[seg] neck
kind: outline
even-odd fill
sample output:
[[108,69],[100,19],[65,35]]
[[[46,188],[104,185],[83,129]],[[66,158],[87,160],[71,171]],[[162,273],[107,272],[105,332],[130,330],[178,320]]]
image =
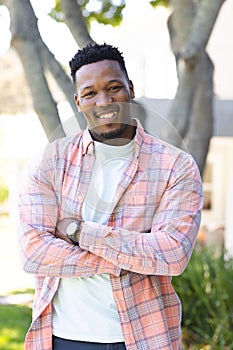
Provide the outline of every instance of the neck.
[[116,146],[122,146],[128,143],[134,138],[136,131],[136,126],[131,125],[127,125],[124,131],[121,135],[108,135],[108,137],[104,137],[104,135],[100,135],[96,134],[95,133],[90,131],[92,138],[95,141],[101,142],[109,145]]

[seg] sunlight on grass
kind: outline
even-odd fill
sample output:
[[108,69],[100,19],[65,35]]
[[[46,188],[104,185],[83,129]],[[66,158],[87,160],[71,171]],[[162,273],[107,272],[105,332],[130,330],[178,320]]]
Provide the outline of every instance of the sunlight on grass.
[[30,324],[31,318],[31,308],[27,306],[19,305],[0,305],[0,350],[24,350],[24,338]]
[[32,288],[27,288],[23,289],[10,291],[6,294],[11,295],[25,294],[29,294],[33,295],[34,293],[34,289]]

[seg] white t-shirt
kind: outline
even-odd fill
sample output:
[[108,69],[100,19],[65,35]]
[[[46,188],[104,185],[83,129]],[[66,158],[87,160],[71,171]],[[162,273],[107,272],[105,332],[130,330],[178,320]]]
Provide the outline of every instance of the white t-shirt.
[[[113,296],[110,278],[108,274],[101,274],[87,277],[62,278],[57,292],[53,301],[53,334],[64,339],[108,343],[124,341],[118,314]],[[112,146],[97,142],[94,142],[95,158],[91,179],[82,209],[82,216],[84,221],[89,221],[106,224],[114,206],[114,194],[118,184],[131,156],[134,151],[134,139],[129,143],[122,146]]]

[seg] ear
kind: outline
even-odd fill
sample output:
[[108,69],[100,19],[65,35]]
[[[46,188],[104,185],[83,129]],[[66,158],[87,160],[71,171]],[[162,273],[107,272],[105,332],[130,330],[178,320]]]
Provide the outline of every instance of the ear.
[[130,94],[130,98],[133,99],[135,98],[134,87],[133,83],[130,79],[129,81]]
[[77,94],[74,94],[74,99],[79,112],[81,112],[80,103],[79,98]]

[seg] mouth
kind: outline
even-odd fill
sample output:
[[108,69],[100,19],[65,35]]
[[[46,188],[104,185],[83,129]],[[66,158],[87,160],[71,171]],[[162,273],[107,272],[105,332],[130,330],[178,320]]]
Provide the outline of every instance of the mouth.
[[96,114],[96,118],[103,120],[113,119],[113,118],[117,117],[118,113],[119,112],[115,110],[109,111],[110,110],[106,111],[98,111]]

